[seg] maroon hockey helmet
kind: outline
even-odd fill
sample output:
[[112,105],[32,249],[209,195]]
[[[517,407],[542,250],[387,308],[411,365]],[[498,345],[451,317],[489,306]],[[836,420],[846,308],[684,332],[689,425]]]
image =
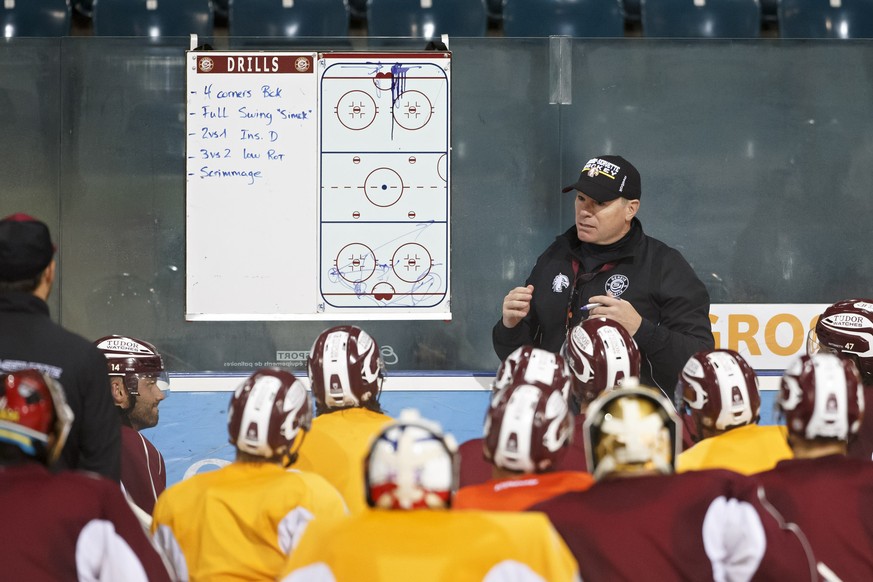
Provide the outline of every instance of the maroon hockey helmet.
[[573,423],[566,397],[563,392],[564,383],[553,379],[551,384],[532,379],[529,383],[522,375],[517,374],[499,390],[493,392],[484,425],[483,449],[485,458],[498,468],[510,471],[526,473],[538,473],[552,469],[566,453],[572,437]]
[[847,299],[835,303],[827,308],[819,318],[814,330],[810,332],[807,344],[807,352],[811,354],[823,349],[844,354],[854,360],[865,382],[873,382],[873,299]]
[[344,325],[330,328],[322,332],[314,342],[308,360],[308,372],[313,395],[320,408],[344,408],[355,407],[378,402],[385,373],[385,366],[381,356],[378,343],[364,330],[352,325]]
[[525,382],[554,387],[560,390],[564,397],[569,398],[571,386],[570,371],[563,356],[543,349],[525,345],[514,350],[500,365],[491,386],[493,392],[499,391],[513,383]]
[[580,403],[587,404],[603,391],[621,384],[625,378],[640,376],[641,358],[638,346],[626,329],[618,323],[606,318],[600,317],[586,319],[571,329],[564,345],[563,351],[573,377],[573,393]]
[[123,377],[124,385],[129,394],[134,396],[138,396],[138,379],[147,377],[156,378],[159,389],[165,392],[169,390],[169,382],[162,358],[155,346],[144,340],[118,335],[112,335],[95,340],[94,345],[106,356],[108,373],[110,377]]
[[50,464],[56,460],[66,441],[74,416],[66,401],[64,392],[58,382],[34,369],[25,369],[16,372],[0,375],[0,440],[18,447],[25,453]]
[[809,440],[821,438],[846,441],[859,431],[865,405],[863,387],[855,363],[848,358],[832,353],[821,352],[813,355],[803,355],[789,366],[783,375],[777,401],[777,406],[790,434]]
[[761,400],[758,387],[758,380],[754,371],[745,359],[734,350],[725,349],[697,351],[686,363],[680,374],[677,387],[677,394],[681,396],[691,416],[706,428],[723,431],[735,427],[756,423],[759,418]]
[[231,399],[228,412],[228,424],[229,442],[242,452],[271,460],[284,460],[286,466],[294,462],[305,435],[311,426],[312,414],[311,400],[304,386],[291,372],[277,368],[264,368],[256,371],[237,387]]

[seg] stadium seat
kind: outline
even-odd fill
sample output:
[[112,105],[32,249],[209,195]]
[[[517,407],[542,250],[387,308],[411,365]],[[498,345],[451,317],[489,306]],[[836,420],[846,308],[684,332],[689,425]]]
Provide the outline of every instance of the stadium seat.
[[214,13],[210,0],[93,0],[93,31],[95,36],[122,36],[163,37],[186,36],[193,34],[207,38],[212,37],[214,25]]
[[228,17],[229,13],[229,0],[212,0],[213,10],[214,15],[216,19],[223,19],[225,22]]
[[349,15],[345,0],[230,0],[229,8],[228,31],[231,36],[268,37],[298,37],[321,36],[346,37],[349,31]]
[[760,36],[762,16],[759,0],[641,0],[642,34],[647,37],[696,38],[754,38]]
[[826,38],[837,39],[860,38],[873,38],[873,0],[779,0],[778,13],[779,33],[782,38]]
[[778,10],[779,0],[760,0],[760,1],[763,22],[777,23],[778,19]]
[[503,25],[504,35],[510,37],[542,37],[554,35],[561,35],[575,37],[624,37],[625,20],[622,0],[505,0],[503,8]]
[[54,37],[70,35],[71,17],[72,10],[68,0],[6,0],[0,4],[0,21],[4,37]]
[[90,19],[92,15],[93,7],[94,0],[73,0],[72,6],[74,11],[79,14],[85,17]]
[[415,37],[429,39],[439,38],[443,34],[464,37],[475,37],[484,36],[487,31],[487,18],[484,0],[369,0],[367,7],[367,27],[369,36],[378,37]]

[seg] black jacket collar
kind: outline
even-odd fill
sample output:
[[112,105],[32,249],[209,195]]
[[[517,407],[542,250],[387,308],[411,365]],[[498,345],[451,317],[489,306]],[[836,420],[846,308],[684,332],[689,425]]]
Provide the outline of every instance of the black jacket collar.
[[644,235],[641,223],[637,218],[633,218],[629,232],[619,240],[608,245],[598,245],[579,241],[575,225],[559,236],[566,239],[570,256],[581,263],[582,272],[592,272],[607,262],[615,262],[635,255],[638,244]]
[[49,309],[46,302],[32,294],[19,292],[4,292],[0,294],[0,312],[14,312],[37,313],[49,316]]

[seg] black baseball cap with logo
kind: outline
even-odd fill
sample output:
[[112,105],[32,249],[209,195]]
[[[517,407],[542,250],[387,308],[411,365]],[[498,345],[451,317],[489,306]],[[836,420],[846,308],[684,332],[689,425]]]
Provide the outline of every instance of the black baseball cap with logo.
[[621,156],[603,155],[589,160],[582,169],[578,181],[561,189],[564,193],[576,190],[599,202],[606,202],[621,197],[628,199],[641,199],[641,176],[635,167]]
[[54,255],[56,248],[52,242],[48,227],[43,222],[23,213],[17,213],[0,219],[0,281],[15,281],[31,279],[39,275],[50,263]]

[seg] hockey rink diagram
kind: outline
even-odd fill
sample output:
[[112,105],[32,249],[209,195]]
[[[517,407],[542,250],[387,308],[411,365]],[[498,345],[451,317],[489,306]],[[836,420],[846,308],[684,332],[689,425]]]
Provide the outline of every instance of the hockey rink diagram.
[[321,97],[319,267],[320,312],[347,311],[351,308],[399,313],[430,311],[449,317],[450,182],[449,177],[450,126],[449,57],[413,54],[357,55],[333,55],[321,61],[320,93]]

